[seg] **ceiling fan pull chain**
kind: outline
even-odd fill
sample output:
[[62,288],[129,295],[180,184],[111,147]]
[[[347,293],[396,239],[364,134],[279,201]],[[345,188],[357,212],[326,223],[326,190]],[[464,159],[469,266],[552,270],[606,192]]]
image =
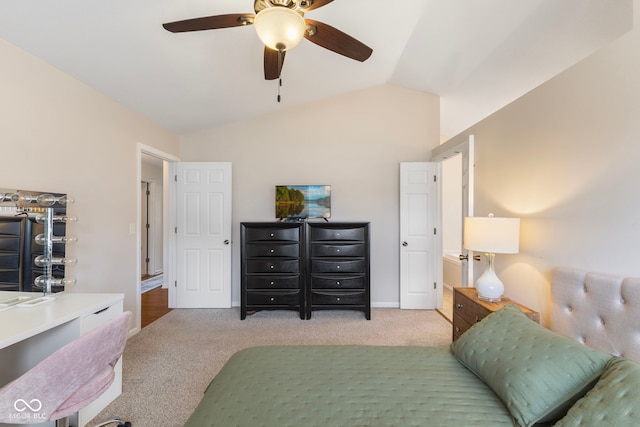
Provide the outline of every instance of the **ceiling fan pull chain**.
[[[278,53],[278,65],[279,75],[281,73],[284,58],[283,55],[284,50],[282,46],[279,46]],[[277,102],[280,103],[281,101],[280,89],[282,86],[282,78],[278,75],[278,81],[277,98]]]
[[277,100],[277,102],[280,103],[281,101],[280,89],[282,85],[282,78],[278,79]]

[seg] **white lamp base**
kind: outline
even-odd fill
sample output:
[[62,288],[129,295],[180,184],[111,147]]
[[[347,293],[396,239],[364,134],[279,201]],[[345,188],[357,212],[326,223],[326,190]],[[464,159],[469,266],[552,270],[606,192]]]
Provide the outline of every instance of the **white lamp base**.
[[478,298],[482,300],[493,302],[500,302],[504,291],[504,286],[495,273],[494,268],[494,260],[495,254],[491,253],[486,254],[488,260],[487,267],[483,274],[476,280],[475,287],[478,292]]

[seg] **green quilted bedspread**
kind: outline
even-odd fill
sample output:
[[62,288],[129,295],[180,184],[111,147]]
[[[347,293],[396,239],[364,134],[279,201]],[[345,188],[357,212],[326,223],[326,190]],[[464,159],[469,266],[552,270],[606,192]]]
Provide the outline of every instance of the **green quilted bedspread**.
[[201,402],[187,422],[188,427],[231,426],[262,426],[266,427],[313,426],[514,426],[509,413],[501,402],[486,385],[457,361],[447,348],[418,347],[346,346],[275,346],[249,348],[238,352],[230,359],[208,387]]

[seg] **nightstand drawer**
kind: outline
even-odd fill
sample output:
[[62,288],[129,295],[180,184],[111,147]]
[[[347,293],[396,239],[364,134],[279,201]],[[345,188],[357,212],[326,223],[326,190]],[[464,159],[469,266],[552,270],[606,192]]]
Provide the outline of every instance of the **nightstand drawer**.
[[455,313],[454,312],[453,319],[453,339],[454,341],[465,332],[473,325]]
[[363,243],[356,243],[354,244],[315,244],[311,246],[311,257],[363,257],[366,255],[365,246]]
[[247,292],[246,297],[248,306],[257,305],[298,305],[300,302],[300,293],[296,291],[287,293],[281,292],[268,293],[256,292]]
[[539,313],[532,310],[505,297],[499,302],[491,302],[479,299],[475,288],[463,288],[459,287],[454,289],[453,314],[453,339],[454,341],[467,330],[490,314],[499,310],[509,304],[513,304],[519,307],[525,315],[533,321],[539,323]]
[[454,296],[454,314],[465,320],[467,323],[472,324],[479,322],[491,312],[459,292],[456,292]]
[[244,256],[249,258],[256,257],[287,257],[292,258],[299,257],[300,252],[298,243],[252,243],[246,244]]
[[312,304],[317,305],[358,305],[366,303],[365,292],[322,292],[312,291],[311,294]]
[[334,260],[324,259],[320,260],[314,259],[311,263],[311,273],[364,273],[366,270],[366,259],[348,260],[332,259]]
[[298,241],[300,235],[299,228],[257,228],[245,227],[245,242],[258,241]]
[[299,264],[299,260],[295,259],[287,260],[272,260],[246,260],[246,274],[265,273],[299,273],[300,268]]
[[299,275],[291,275],[289,276],[246,276],[246,289],[250,290],[281,289],[299,289]]
[[313,275],[311,278],[311,289],[365,289],[366,277],[363,275],[359,275],[351,277],[319,276]]
[[343,228],[319,227],[315,227],[311,229],[311,241],[365,241],[366,233],[365,227]]

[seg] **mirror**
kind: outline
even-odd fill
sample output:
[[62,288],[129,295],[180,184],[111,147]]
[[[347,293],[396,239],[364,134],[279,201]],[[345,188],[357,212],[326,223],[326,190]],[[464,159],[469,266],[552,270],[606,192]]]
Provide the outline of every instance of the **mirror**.
[[[66,194],[20,190],[0,189],[0,291],[44,292],[45,277],[54,278],[51,282],[51,292],[59,292],[64,290],[65,262],[54,263],[50,260],[65,260],[66,221],[59,220],[66,217],[66,206],[69,201]],[[52,233],[47,231],[47,213],[56,220],[52,222]]]

